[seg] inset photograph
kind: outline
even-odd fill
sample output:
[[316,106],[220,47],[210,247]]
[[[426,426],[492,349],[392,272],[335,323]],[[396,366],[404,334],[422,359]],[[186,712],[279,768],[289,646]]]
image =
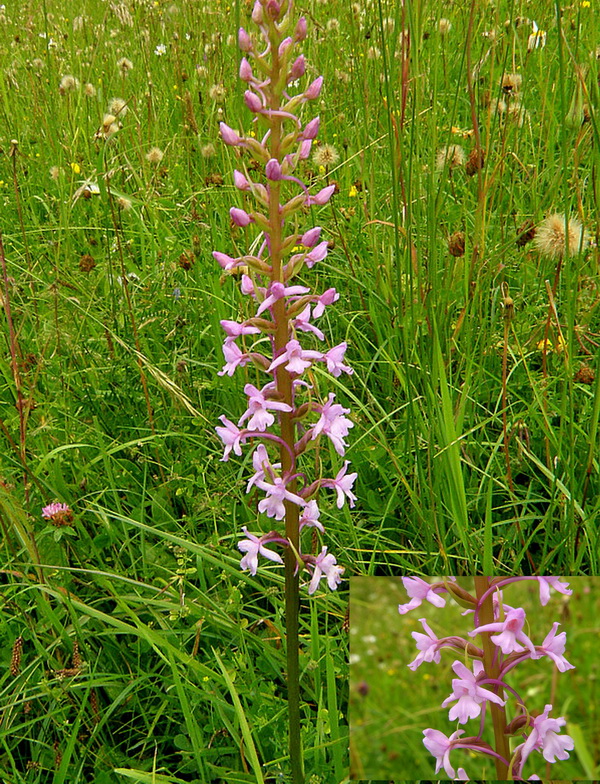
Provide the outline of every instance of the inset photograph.
[[350,583],[350,777],[352,781],[457,780],[593,780],[599,777],[600,727],[598,717],[598,677],[600,665],[597,648],[600,625],[600,578],[582,577],[354,577]]

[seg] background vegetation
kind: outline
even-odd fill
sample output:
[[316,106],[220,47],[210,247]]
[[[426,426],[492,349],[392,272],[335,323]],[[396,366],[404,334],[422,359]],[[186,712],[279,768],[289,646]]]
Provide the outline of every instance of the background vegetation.
[[[47,0],[0,9],[0,220],[6,264],[1,287],[5,325],[0,364],[0,519],[3,533],[0,579],[0,777],[8,782],[261,781],[286,776],[282,575],[267,567],[257,580],[239,572],[236,543],[242,524],[253,530],[255,499],[244,497],[245,463],[220,463],[221,449],[213,428],[222,412],[234,421],[242,414],[244,374],[221,379],[221,319],[241,315],[236,280],[222,276],[210,251],[242,252],[255,237],[229,225],[235,154],[218,140],[218,120],[240,129],[250,123],[237,74],[236,29],[247,22],[250,6],[239,2],[91,1],[68,5]],[[352,408],[356,424],[348,456],[359,475],[355,513],[324,511],[328,545],[350,575],[529,570],[552,573],[597,573],[599,358],[598,259],[596,244],[561,264],[516,241],[518,228],[556,211],[581,219],[595,241],[598,222],[597,59],[592,3],[578,2],[558,10],[542,2],[445,3],[443,25],[435,4],[309,2],[297,3],[309,20],[308,77],[325,76],[320,140],[335,145],[340,161],[327,169],[308,163],[308,181],[337,181],[340,190],[318,218],[332,247],[325,263],[309,274],[342,292],[327,329],[333,341],[347,340],[355,375],[334,381],[339,400]],[[303,600],[303,688],[307,771],[323,781],[341,781],[346,767],[346,595],[343,591]],[[478,135],[486,166],[469,176],[463,166],[437,168],[439,148],[458,143],[470,155]],[[73,525],[55,528],[41,518],[41,508],[56,500],[74,509]],[[520,74],[520,113],[502,86],[505,73]],[[546,47],[527,52],[534,21],[547,35]],[[465,256],[450,255],[448,239],[463,231]],[[18,637],[24,640],[18,671],[11,673],[11,652]]]

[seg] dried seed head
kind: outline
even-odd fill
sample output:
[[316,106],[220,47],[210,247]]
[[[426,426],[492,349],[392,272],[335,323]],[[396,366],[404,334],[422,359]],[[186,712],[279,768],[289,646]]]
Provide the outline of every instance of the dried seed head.
[[339,155],[335,147],[330,144],[322,144],[315,148],[313,155],[313,162],[318,166],[322,166],[327,169],[335,165],[339,160]]
[[12,677],[16,677],[20,671],[21,655],[22,657],[23,640],[22,636],[18,636],[13,645],[11,658],[10,669],[10,673]]
[[520,90],[522,82],[522,76],[517,73],[507,73],[503,75],[501,86],[504,93],[508,95],[516,95]]
[[64,75],[61,79],[59,86],[59,91],[61,95],[65,95],[69,93],[75,92],[79,87],[79,80],[71,75]]
[[226,93],[225,87],[221,84],[214,84],[209,90],[209,96],[212,101],[218,104],[223,103],[225,99]]
[[455,257],[460,257],[464,256],[465,250],[465,234],[461,231],[457,231],[450,236],[448,242],[448,250],[451,255]]
[[451,22],[446,18],[440,18],[438,25],[438,31],[441,37],[445,37],[449,32],[452,27]]
[[127,212],[132,209],[132,204],[131,200],[123,196],[119,196],[116,201],[120,209]]
[[117,62],[117,66],[120,71],[125,75],[126,74],[133,69],[133,63],[128,59],[122,56]]
[[78,641],[75,640],[73,643],[72,665],[74,669],[81,669],[82,663],[80,654]]
[[536,228],[534,223],[531,219],[527,219],[517,230],[517,236],[516,243],[518,247],[522,247],[533,240],[536,234]]
[[594,369],[586,365],[582,365],[579,369],[574,376],[574,381],[577,383],[581,383],[587,385],[592,385],[595,380],[595,374]]
[[474,148],[469,155],[465,168],[466,173],[468,176],[472,176],[478,171],[483,168],[485,161],[485,151],[482,149]]
[[89,254],[84,254],[80,257],[79,264],[79,268],[84,272],[88,273],[96,267],[96,263],[93,257]]
[[447,165],[450,170],[451,169],[464,165],[466,158],[464,149],[459,145],[449,145],[439,149],[436,154],[436,170],[443,170]]
[[125,116],[128,110],[127,104],[125,100],[121,98],[112,98],[109,102],[108,110],[110,114],[121,118]]
[[508,322],[512,319],[514,312],[514,301],[511,296],[506,295],[503,299],[504,317]]
[[163,152],[160,148],[156,147],[152,147],[145,157],[152,164],[157,164],[161,162],[164,156]]
[[578,220],[571,218],[566,222],[564,214],[554,214],[547,217],[537,228],[534,243],[539,253],[552,259],[558,259],[563,257],[566,249],[567,255],[571,256],[575,255],[586,247],[588,243],[587,234]]

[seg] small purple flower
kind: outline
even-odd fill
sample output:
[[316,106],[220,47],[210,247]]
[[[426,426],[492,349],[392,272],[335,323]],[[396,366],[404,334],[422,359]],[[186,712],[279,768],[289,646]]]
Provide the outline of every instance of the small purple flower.
[[224,456],[220,459],[226,462],[229,458],[229,454],[233,451],[237,456],[241,456],[242,452],[241,447],[241,440],[244,436],[244,432],[242,431],[224,415],[218,417],[225,427],[221,427],[217,426],[215,429],[225,446]]
[[286,489],[286,481],[281,477],[274,477],[271,484],[263,480],[258,480],[254,483],[268,495],[259,502],[258,508],[260,512],[266,513],[268,517],[273,517],[277,520],[282,520],[285,516],[285,511],[284,500],[288,500],[301,506],[305,506],[305,501],[299,496],[291,492]]
[[353,484],[357,477],[357,472],[346,475],[347,469],[350,464],[350,461],[345,461],[343,466],[334,479],[328,479],[322,480],[322,485],[334,488],[337,494],[337,500],[336,504],[339,510],[342,508],[346,497],[348,498],[349,506],[352,508],[357,497],[351,491]]
[[547,604],[550,598],[550,588],[551,588],[565,595],[570,595],[574,592],[568,587],[570,583],[561,582],[560,577],[538,577],[540,596],[540,603],[544,606]]
[[320,352],[309,350],[304,350],[297,340],[293,339],[287,343],[285,351],[270,364],[269,371],[287,362],[285,368],[288,372],[300,375],[308,368],[312,365],[312,360],[322,360],[324,355]]
[[524,648],[518,643],[521,642],[535,655],[535,648],[531,640],[525,634],[522,630],[525,622],[525,611],[521,608],[516,608],[508,611],[504,622],[499,622],[482,625],[469,632],[469,637],[484,632],[500,632],[497,635],[491,636],[491,640],[501,649],[504,654],[508,654],[514,652],[523,652]]
[[313,196],[308,196],[307,201],[307,206],[317,205],[318,206],[322,206],[328,203],[335,191],[335,185],[330,185],[322,189]]
[[241,138],[227,125],[223,122],[219,123],[222,138],[225,143],[231,146],[236,146],[241,144]]
[[307,305],[294,319],[294,325],[295,329],[307,332],[312,332],[320,340],[324,340],[325,336],[323,332],[314,325],[310,323],[311,313],[311,306]]
[[253,220],[251,216],[245,211],[239,208],[233,207],[230,210],[230,216],[233,223],[238,226],[243,228],[249,225]]
[[477,681],[481,676],[485,677],[484,664],[480,661],[474,661],[472,673],[461,661],[455,661],[451,667],[459,677],[452,680],[453,693],[443,701],[441,707],[448,707],[452,702],[457,701],[455,705],[449,711],[449,721],[458,720],[459,723],[464,724],[470,719],[476,718],[481,712],[481,705],[487,701],[493,702],[499,705],[505,705],[505,701],[491,691],[480,686]]
[[258,566],[258,554],[272,561],[278,563],[283,563],[281,556],[277,553],[265,547],[263,544],[264,540],[271,541],[268,534],[258,537],[248,532],[245,526],[241,528],[247,538],[238,543],[239,550],[247,554],[241,559],[240,566],[242,570],[248,570],[253,576],[256,575]]
[[247,429],[254,431],[263,431],[274,423],[275,419],[271,411],[292,411],[292,407],[282,402],[268,399],[265,395],[273,391],[275,385],[271,382],[259,391],[253,384],[245,384],[244,391],[248,397],[248,408],[239,420],[238,425],[242,425],[245,420],[248,419]]
[[409,603],[397,606],[399,613],[403,615],[421,605],[422,601],[427,601],[435,606],[440,608],[445,606],[446,600],[439,595],[440,588],[436,588],[426,581],[418,577],[402,577],[402,581],[405,589],[411,600]]
[[220,323],[225,332],[228,337],[236,338],[242,335],[255,334],[259,334],[260,330],[254,326],[243,323],[241,324],[237,322],[229,320],[221,320]]
[[441,767],[444,767],[445,772],[453,780],[456,774],[450,763],[449,754],[456,742],[460,742],[459,738],[464,732],[464,730],[458,730],[448,737],[440,731],[429,728],[423,731],[424,738],[423,743],[426,748],[436,759],[436,764],[435,773],[437,774]]
[[299,526],[301,530],[305,526],[310,527],[315,527],[322,533],[324,533],[324,526],[319,522],[320,511],[316,501],[314,499],[309,501],[303,510],[299,520]]
[[304,96],[307,100],[313,100],[319,97],[322,88],[323,82],[323,78],[324,77],[320,76],[313,81],[305,91]]
[[574,665],[570,664],[563,655],[565,651],[566,643],[566,633],[562,632],[557,635],[556,631],[561,624],[555,622],[550,631],[544,640],[541,646],[536,646],[537,655],[531,658],[539,658],[543,655],[547,656],[553,660],[560,672],[564,672],[570,669],[575,669]]
[[241,350],[233,338],[226,338],[226,339],[223,345],[223,352],[226,362],[221,371],[218,372],[218,375],[227,375],[232,376],[238,366],[242,367],[252,360],[249,355],[241,351]]
[[313,314],[314,318],[319,318],[324,313],[325,307],[337,301],[340,295],[335,288],[330,288],[317,298],[317,303],[314,308]]
[[277,301],[284,298],[308,293],[311,290],[307,287],[298,285],[286,287],[280,282],[276,281],[271,284],[267,298],[263,301],[257,311],[256,315],[258,316],[273,305]]
[[213,251],[213,256],[222,268],[229,271],[235,268],[241,264],[240,259],[234,258],[226,254],[217,251]]
[[350,375],[354,372],[353,369],[343,364],[344,355],[347,347],[346,341],[329,350],[324,356],[327,366],[328,371],[335,377],[339,377],[343,371],[349,375]]
[[533,718],[533,728],[526,741],[515,749],[515,753],[520,750],[520,756],[519,771],[521,771],[528,757],[533,750],[541,750],[545,760],[552,763],[557,759],[564,760],[569,758],[568,750],[574,750],[574,741],[569,735],[557,735],[558,730],[567,723],[565,718],[550,718],[548,714],[552,708],[552,704],[547,704],[542,714]]
[[322,241],[313,248],[305,257],[305,263],[307,268],[312,268],[314,265],[316,263],[323,260],[327,256],[328,250],[328,241]]
[[345,452],[345,445],[344,439],[348,434],[349,430],[355,424],[345,417],[344,414],[350,413],[350,409],[343,408],[340,404],[334,403],[335,397],[335,393],[330,393],[326,404],[322,407],[321,416],[312,431],[312,440],[315,440],[322,433],[329,437],[339,455],[343,456]]
[[424,662],[432,662],[439,663],[441,659],[441,654],[439,648],[440,641],[429,626],[423,617],[420,621],[426,633],[412,632],[411,634],[415,641],[419,652],[416,658],[412,662],[407,665],[410,669],[414,671]]
[[316,558],[314,562],[314,570],[312,578],[309,585],[308,592],[310,594],[314,593],[317,589],[320,581],[324,575],[327,579],[328,586],[331,590],[335,590],[342,580],[343,567],[337,565],[336,558],[332,555],[327,553],[327,547],[323,547],[321,552]]
[[69,506],[67,504],[56,502],[54,502],[42,508],[42,518],[49,519],[54,517],[57,515],[67,513],[71,511]]

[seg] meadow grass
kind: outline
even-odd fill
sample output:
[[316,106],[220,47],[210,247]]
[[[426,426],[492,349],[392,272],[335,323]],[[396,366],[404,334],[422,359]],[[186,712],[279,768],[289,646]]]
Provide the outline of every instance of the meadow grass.
[[[0,610],[0,778],[9,782],[266,781],[287,776],[282,574],[267,567],[258,579],[239,572],[236,542],[242,524],[254,529],[256,499],[243,496],[249,459],[223,464],[214,428],[222,412],[235,421],[243,413],[243,384],[256,381],[250,368],[232,379],[216,377],[222,364],[220,319],[245,317],[234,277],[221,275],[210,251],[243,253],[255,235],[230,226],[228,208],[240,199],[231,184],[236,155],[218,139],[218,120],[246,130],[251,116],[242,104],[235,33],[251,9],[243,3],[81,2],[70,9],[50,0],[0,10],[0,220],[5,260],[1,290],[6,323],[0,389],[0,519],[3,533]],[[351,406],[356,421],[349,456],[358,475],[356,510],[323,511],[329,547],[350,575],[417,573],[597,573],[599,498],[597,449],[600,408],[597,224],[598,188],[597,59],[591,7],[582,1],[559,13],[547,3],[446,4],[451,28],[442,36],[434,3],[309,1],[297,7],[310,21],[305,50],[311,76],[325,76],[320,139],[337,147],[341,160],[327,171],[310,160],[305,176],[312,182],[338,182],[339,192],[317,217],[331,246],[327,260],[310,274],[342,295],[327,317],[332,344],[346,339],[355,375],[333,381],[340,402]],[[307,773],[323,781],[342,781],[347,765],[346,591],[301,600],[302,694]],[[516,241],[518,228],[555,212],[579,218],[595,243],[560,262]],[[440,147],[485,148],[485,167],[468,176],[464,166],[435,165]],[[70,504],[75,516],[70,527],[54,528],[41,519],[41,508],[54,500]],[[547,46],[528,53],[528,16],[547,32]],[[519,73],[521,113],[501,85],[505,73]],[[11,647],[20,635],[24,646],[18,674],[10,674]],[[450,255],[448,239],[463,231],[465,255]],[[82,664],[74,667],[75,641]]]

